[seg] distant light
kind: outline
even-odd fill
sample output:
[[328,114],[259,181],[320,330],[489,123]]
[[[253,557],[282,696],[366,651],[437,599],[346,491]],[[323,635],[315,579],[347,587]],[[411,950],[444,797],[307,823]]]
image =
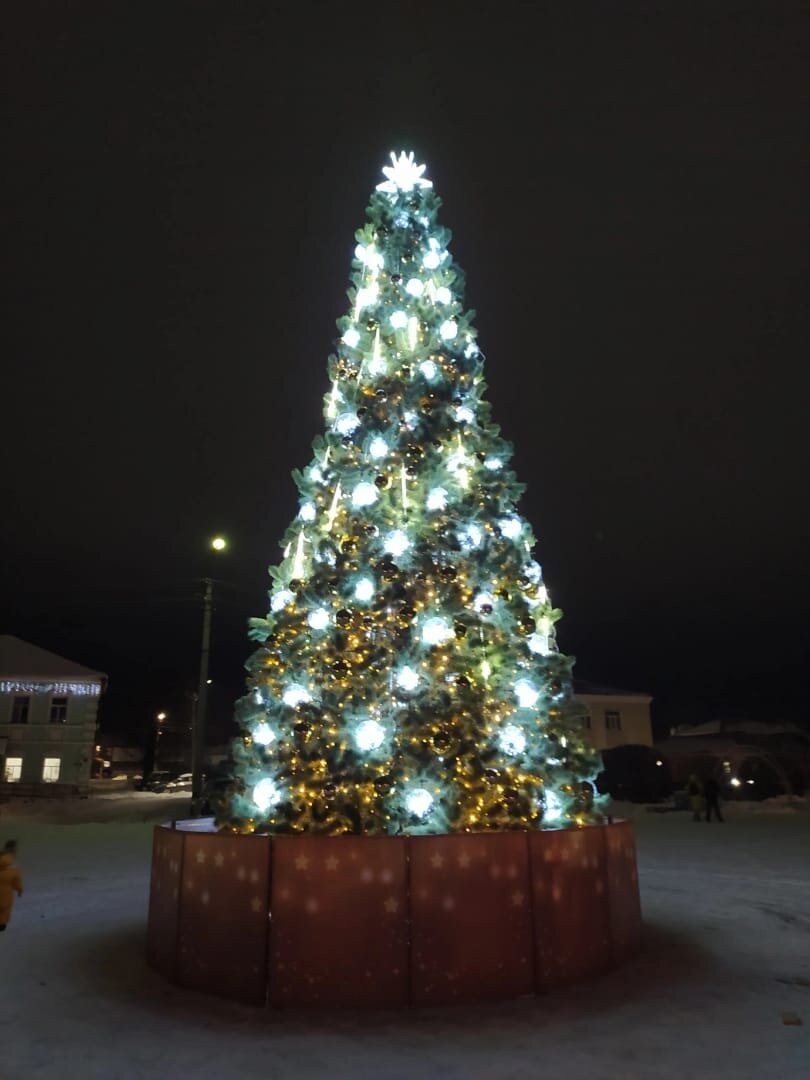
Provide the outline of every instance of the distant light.
[[206,680],[206,684],[208,685],[211,685],[213,681],[210,677]]
[[746,784],[752,785],[756,783],[755,782],[753,779],[747,779],[746,782]]
[[741,781],[736,777],[732,777],[730,780],[730,785],[736,788],[741,786]]
[[160,723],[161,722],[167,719],[167,713],[162,711],[157,714],[157,719]]
[[657,759],[655,763],[657,765],[656,766],[660,767],[663,766],[663,762],[661,759]]
[[216,536],[211,541],[211,548],[217,552],[224,551],[227,547],[227,540],[221,536]]

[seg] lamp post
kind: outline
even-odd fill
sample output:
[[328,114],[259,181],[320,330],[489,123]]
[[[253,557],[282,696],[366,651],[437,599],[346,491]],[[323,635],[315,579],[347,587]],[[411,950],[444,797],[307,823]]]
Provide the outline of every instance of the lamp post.
[[156,714],[155,721],[155,747],[152,766],[154,771],[157,771],[159,755],[160,738],[162,733],[162,725],[168,717],[166,711],[161,711]]
[[[203,614],[198,688],[192,730],[192,805],[195,806],[201,795],[205,753],[207,699],[209,680],[208,676],[213,604],[213,579],[207,576],[203,581],[204,586],[203,601]],[[210,540],[210,549],[217,553],[223,553],[227,548],[227,541],[221,535]]]

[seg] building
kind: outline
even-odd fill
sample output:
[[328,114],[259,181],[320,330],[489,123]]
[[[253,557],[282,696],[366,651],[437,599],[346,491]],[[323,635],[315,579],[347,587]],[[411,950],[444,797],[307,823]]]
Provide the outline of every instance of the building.
[[99,698],[106,686],[107,676],[10,635],[0,635],[0,794],[69,794],[87,790],[94,753]]
[[627,745],[653,747],[653,740],[650,710],[652,697],[645,693],[620,690],[575,680],[574,687],[575,700],[582,706],[581,719],[596,750],[604,751]]

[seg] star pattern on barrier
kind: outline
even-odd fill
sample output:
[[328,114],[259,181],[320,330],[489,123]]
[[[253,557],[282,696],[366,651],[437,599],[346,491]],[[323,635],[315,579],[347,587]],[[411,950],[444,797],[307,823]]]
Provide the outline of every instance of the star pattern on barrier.
[[517,890],[512,893],[511,898],[511,902],[512,906],[517,907],[522,907],[525,899],[524,894],[519,890]]
[[324,860],[324,866],[327,871],[336,871],[339,865],[339,860],[333,855]]
[[260,875],[258,870],[254,868],[250,871],[249,878],[250,882],[254,884],[258,883]]
[[423,176],[426,166],[422,164],[417,164],[414,158],[414,154],[411,150],[407,155],[403,151],[397,156],[394,152],[390,152],[391,166],[383,166],[382,171],[387,179],[377,185],[377,190],[396,195],[399,191],[409,192],[416,188],[432,188],[432,182]]
[[460,868],[465,869],[469,867],[471,862],[470,856],[467,852],[463,852],[459,854],[457,859],[457,863]]
[[217,867],[220,868],[224,865],[224,855],[220,852],[215,855],[214,862]]
[[236,872],[236,876],[238,880],[243,881],[246,876],[246,871],[243,866],[239,866]]
[[253,897],[251,900],[251,909],[254,913],[258,913],[261,909],[262,904],[260,897]]
[[441,869],[445,861],[443,856],[439,852],[435,852],[430,858],[430,862],[432,866],[436,869]]
[[296,857],[294,861],[296,869],[300,871],[306,870],[309,865],[309,858],[303,854]]
[[204,850],[200,849],[196,855],[196,859],[197,863],[201,865],[205,863],[207,856]]
[[210,898],[210,893],[205,889],[200,896],[201,903],[204,905],[208,905]]
[[384,908],[386,912],[392,914],[397,912],[399,908],[399,901],[394,897],[388,897],[384,902]]

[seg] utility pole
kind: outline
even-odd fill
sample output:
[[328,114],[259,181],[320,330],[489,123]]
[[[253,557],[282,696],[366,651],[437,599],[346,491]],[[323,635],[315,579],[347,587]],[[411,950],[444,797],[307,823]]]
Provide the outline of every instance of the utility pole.
[[209,657],[210,653],[213,598],[213,578],[204,578],[204,585],[202,633],[198,688],[192,728],[192,799],[194,804],[201,797],[206,741],[206,718],[208,683]]

